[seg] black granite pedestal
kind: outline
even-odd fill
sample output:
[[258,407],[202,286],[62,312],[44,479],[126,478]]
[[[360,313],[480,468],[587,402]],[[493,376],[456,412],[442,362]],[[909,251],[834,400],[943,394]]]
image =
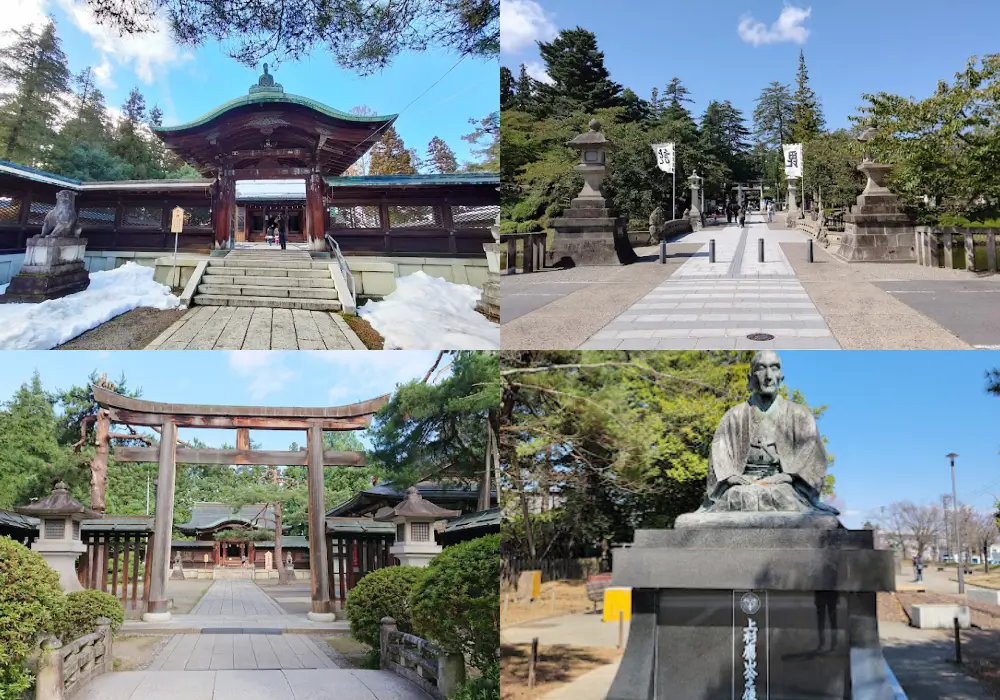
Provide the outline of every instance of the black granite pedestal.
[[872,531],[784,529],[727,529],[637,530],[635,546],[615,552],[613,585],[633,588],[633,612],[629,637],[621,665],[609,692],[608,700],[741,700],[745,698],[776,700],[893,700],[894,693],[879,643],[875,592],[894,590],[893,552],[873,550]]

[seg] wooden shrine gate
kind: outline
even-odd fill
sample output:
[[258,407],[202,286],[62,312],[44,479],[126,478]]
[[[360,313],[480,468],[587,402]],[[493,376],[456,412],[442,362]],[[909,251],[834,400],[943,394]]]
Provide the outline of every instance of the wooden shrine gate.
[[348,593],[367,573],[384,567],[398,565],[397,559],[388,552],[395,539],[395,529],[393,523],[381,523],[367,519],[332,517],[326,519],[328,569],[330,576],[329,588],[337,609],[342,609]]
[[103,519],[85,522],[81,530],[81,540],[88,547],[78,561],[77,570],[79,583],[86,589],[99,590],[112,594],[120,600],[125,610],[144,610],[150,594],[151,558],[149,554],[155,542],[151,529],[152,517],[126,517],[107,516]]
[[[312,607],[309,619],[327,621],[333,620],[325,527],[325,500],[323,470],[325,466],[364,466],[364,453],[324,450],[323,432],[357,430],[367,427],[375,413],[389,401],[389,395],[349,405],[323,408],[289,408],[199,405],[160,403],[123,396],[95,384],[92,388],[96,402],[108,412],[102,420],[122,425],[156,427],[162,438],[158,447],[115,447],[114,459],[126,462],[158,462],[154,539],[149,548],[150,573],[145,618],[148,622],[170,620],[167,608],[166,587],[173,522],[175,472],[177,463],[230,465],[307,466],[309,545]],[[249,429],[306,430],[306,451],[262,451],[249,449]],[[237,449],[178,448],[178,430],[182,427],[237,429]]]

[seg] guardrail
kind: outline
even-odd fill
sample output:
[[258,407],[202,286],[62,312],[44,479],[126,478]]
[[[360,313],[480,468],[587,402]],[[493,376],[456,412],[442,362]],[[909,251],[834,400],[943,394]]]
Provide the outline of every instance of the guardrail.
[[64,646],[57,638],[50,636],[42,640],[34,664],[36,673],[35,700],[64,700],[69,698],[88,681],[113,669],[113,638],[110,618],[97,618],[97,630],[93,633],[83,636]]
[[[964,269],[973,272],[998,273],[997,236],[1000,229],[992,228],[974,228],[968,229],[948,228],[916,227],[915,244],[918,265],[933,267],[943,267],[947,269],[962,269],[962,265],[957,263],[964,263]],[[959,247],[959,255],[956,255],[955,247]]]
[[381,667],[412,681],[437,700],[443,700],[454,695],[458,688],[465,680],[466,675],[464,658],[461,654],[448,652],[426,640],[414,635],[398,631],[396,621],[389,616],[381,619],[380,638]]
[[511,275],[517,273],[517,242],[522,241],[521,272],[530,273],[544,268],[547,242],[547,232],[542,232],[527,233],[500,234],[500,245],[506,244],[506,259],[504,274]]
[[355,279],[345,259],[342,254],[338,244],[331,234],[327,233],[325,235],[328,246],[335,255],[342,273],[347,281],[350,291],[352,299],[356,302],[357,298]]

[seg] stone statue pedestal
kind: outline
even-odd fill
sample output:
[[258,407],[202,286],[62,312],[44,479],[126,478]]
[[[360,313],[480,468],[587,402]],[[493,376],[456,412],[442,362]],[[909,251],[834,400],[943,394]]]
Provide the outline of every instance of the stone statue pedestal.
[[11,281],[4,295],[0,296],[0,302],[13,303],[32,303],[58,298],[85,290],[89,285],[89,275],[84,264],[84,255],[87,243],[87,239],[72,237],[47,237],[35,236],[28,239],[24,262],[18,273]]
[[603,197],[581,197],[572,200],[570,208],[564,211],[561,217],[552,220],[551,224],[555,230],[552,248],[547,254],[546,266],[569,267],[580,265],[616,265],[633,263],[637,258],[627,235],[627,222],[612,211]]
[[696,209],[691,209],[688,216],[693,231],[701,231],[704,227],[704,218],[702,213]]
[[868,176],[867,186],[849,213],[844,215],[844,232],[835,255],[848,262],[916,262],[915,225],[899,206],[898,198],[884,185],[884,179],[893,166],[864,161],[858,168]]
[[487,280],[483,287],[482,297],[477,303],[477,310],[492,321],[499,322],[500,308],[499,288],[500,284],[499,275],[499,268],[500,246],[498,242],[483,244],[488,263],[488,273]]
[[170,580],[185,580],[185,577],[182,566],[175,564],[171,571]]
[[[638,530],[632,548],[615,550],[612,586],[632,587],[633,611],[628,643],[619,670],[607,697],[611,700],[680,700],[742,697],[841,700],[881,700],[895,697],[879,641],[875,592],[894,590],[895,580],[892,552],[875,550],[872,531],[801,529],[695,528],[679,530]],[[749,685],[755,693],[745,694]]]

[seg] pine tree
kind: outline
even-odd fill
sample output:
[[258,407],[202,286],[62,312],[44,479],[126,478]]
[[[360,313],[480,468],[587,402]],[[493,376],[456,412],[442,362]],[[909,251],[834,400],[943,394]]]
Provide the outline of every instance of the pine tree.
[[149,179],[162,178],[164,172],[157,150],[163,149],[152,142],[152,137],[147,136],[149,114],[147,112],[145,99],[138,87],[134,87],[122,107],[122,115],[110,152],[132,167],[135,179]]
[[428,146],[427,157],[431,168],[434,172],[443,174],[456,172],[458,168],[457,160],[453,151],[443,140],[436,136],[434,136]]
[[794,98],[794,115],[791,130],[791,138],[794,143],[804,143],[819,135],[824,129],[824,119],[816,97],[808,82],[808,72],[805,64],[804,51],[800,50],[799,64],[796,81],[797,86]]
[[522,111],[531,111],[535,104],[535,81],[529,76],[525,65],[521,63],[519,74],[515,88],[515,93],[512,100],[512,108]]
[[376,175],[416,174],[416,170],[412,162],[412,157],[394,127],[390,125],[383,133],[381,137],[371,149],[371,158],[369,170],[369,174]]
[[513,76],[509,68],[502,66],[500,68],[500,103],[502,110],[509,107],[515,95],[515,88]]
[[653,87],[651,93],[650,107],[651,107],[652,116],[654,119],[659,117],[660,110],[660,106],[659,91],[657,87]]
[[74,99],[71,106],[73,116],[66,122],[55,137],[52,148],[44,160],[44,167],[54,172],[79,179],[88,180],[100,179],[105,180],[123,179],[132,170],[107,152],[110,144],[108,120],[103,93],[96,86],[92,69],[88,67],[72,79],[76,87]]
[[576,112],[592,113],[597,110],[621,105],[622,86],[610,80],[609,73],[604,64],[604,54],[598,48],[596,37],[592,32],[579,27],[571,30],[562,30],[552,42],[538,42],[539,52],[546,66],[547,75],[554,81],[551,85],[541,83],[537,85],[539,108],[545,116],[563,116]]
[[462,139],[476,146],[473,151],[481,160],[477,163],[466,164],[463,170],[482,172],[500,172],[500,112],[496,110],[482,119],[470,119],[469,123],[476,127],[472,133],[463,135]]
[[[358,160],[351,164],[345,172],[345,175],[352,176],[365,176],[370,174],[371,152],[369,149]],[[372,116],[376,114],[376,111],[366,105],[356,105],[350,109],[350,113],[359,116]]]
[[753,116],[757,138],[769,148],[779,150],[784,143],[791,143],[791,129],[794,118],[794,101],[789,92],[788,86],[775,81],[763,90],[758,100]]
[[11,85],[13,90],[0,95],[0,157],[28,164],[39,163],[42,150],[51,144],[55,135],[52,125],[63,104],[63,96],[69,89],[69,72],[66,59],[55,31],[55,24],[50,21],[39,33],[29,25],[16,32],[14,42],[0,51],[0,83]]
[[162,126],[163,116],[162,110],[155,104],[148,114],[147,121],[148,126],[153,127],[158,127]]
[[623,92],[621,97],[624,110],[622,117],[625,122],[639,123],[648,120],[652,113],[649,103],[643,100],[630,88],[626,88]]
[[688,120],[692,119],[690,113],[683,103],[691,103],[694,101],[688,97],[690,91],[683,86],[679,78],[674,77],[665,88],[661,105],[660,115],[662,119],[673,120],[677,120],[681,119]]

